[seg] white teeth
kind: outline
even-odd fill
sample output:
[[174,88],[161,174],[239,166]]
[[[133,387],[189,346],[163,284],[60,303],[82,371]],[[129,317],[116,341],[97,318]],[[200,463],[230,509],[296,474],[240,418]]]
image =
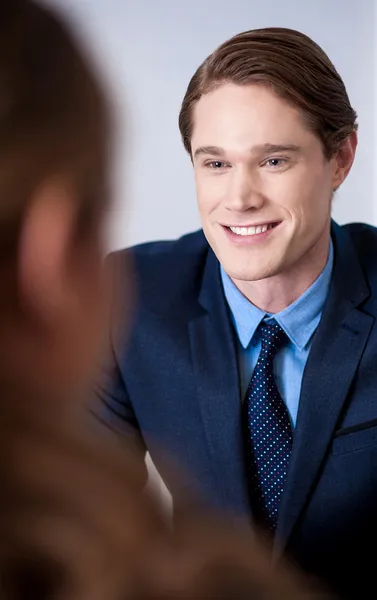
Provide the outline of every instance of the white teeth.
[[250,236],[266,232],[268,229],[272,228],[272,225],[266,225],[268,224],[260,226],[254,227],[230,227],[230,230],[234,233],[238,235],[245,236]]

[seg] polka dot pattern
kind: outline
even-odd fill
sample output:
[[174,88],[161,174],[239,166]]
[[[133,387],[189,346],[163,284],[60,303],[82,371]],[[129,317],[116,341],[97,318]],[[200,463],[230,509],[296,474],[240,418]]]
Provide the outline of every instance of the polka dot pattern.
[[289,339],[276,320],[261,323],[260,330],[262,348],[255,369],[248,388],[244,405],[246,432],[246,447],[250,486],[252,499],[263,523],[269,530],[275,531],[279,504],[282,495],[286,479],[292,443],[292,432],[289,415],[285,404],[278,391],[273,374],[273,362],[276,354]]

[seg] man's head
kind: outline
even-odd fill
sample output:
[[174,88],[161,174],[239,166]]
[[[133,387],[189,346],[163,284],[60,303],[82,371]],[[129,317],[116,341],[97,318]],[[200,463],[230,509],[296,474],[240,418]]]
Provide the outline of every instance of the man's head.
[[101,276],[101,228],[104,210],[109,203],[108,166],[111,128],[107,100],[92,68],[71,32],[53,13],[27,0],[13,0],[0,4],[0,284],[2,292],[0,302],[1,337],[0,348],[0,381],[13,386],[17,381],[31,392],[42,383],[45,394],[74,389],[89,377],[98,346],[103,307]]
[[194,167],[199,207],[204,231],[211,246],[228,274],[235,280],[254,281],[293,271],[301,261],[310,265],[319,256],[321,261],[328,249],[331,203],[334,192],[345,179],[352,165],[357,143],[356,113],[351,106],[342,80],[323,50],[305,35],[290,29],[269,28],[242,33],[226,42],[204,61],[191,80],[182,105],[179,122],[184,145],[191,157]]

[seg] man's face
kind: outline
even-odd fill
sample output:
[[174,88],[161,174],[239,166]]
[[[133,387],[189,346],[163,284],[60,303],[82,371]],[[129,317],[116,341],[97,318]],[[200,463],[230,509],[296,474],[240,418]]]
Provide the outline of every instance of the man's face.
[[220,86],[214,91],[203,96],[196,105],[193,112],[192,152],[199,209],[205,235],[226,272],[235,280],[254,281],[285,273],[307,257],[311,250],[322,242],[328,243],[332,196],[335,184],[336,159],[326,160],[320,139],[307,128],[299,111],[279,97],[269,88],[258,85],[241,86],[229,83]]

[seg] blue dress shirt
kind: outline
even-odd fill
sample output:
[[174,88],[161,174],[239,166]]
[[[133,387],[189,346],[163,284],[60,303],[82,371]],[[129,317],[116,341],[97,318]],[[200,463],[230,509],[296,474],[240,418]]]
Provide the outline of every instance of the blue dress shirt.
[[233,324],[239,340],[238,351],[241,397],[244,398],[261,349],[258,327],[263,319],[269,320],[273,318],[278,322],[289,338],[289,342],[277,355],[274,362],[274,371],[277,386],[281,395],[287,406],[293,428],[296,424],[302,380],[314,333],[319,323],[330,286],[333,266],[333,246],[331,241],[328,260],[324,269],[320,275],[315,281],[295,302],[275,315],[268,314],[255,306],[245,298],[221,267],[221,275],[225,296],[231,312]]

